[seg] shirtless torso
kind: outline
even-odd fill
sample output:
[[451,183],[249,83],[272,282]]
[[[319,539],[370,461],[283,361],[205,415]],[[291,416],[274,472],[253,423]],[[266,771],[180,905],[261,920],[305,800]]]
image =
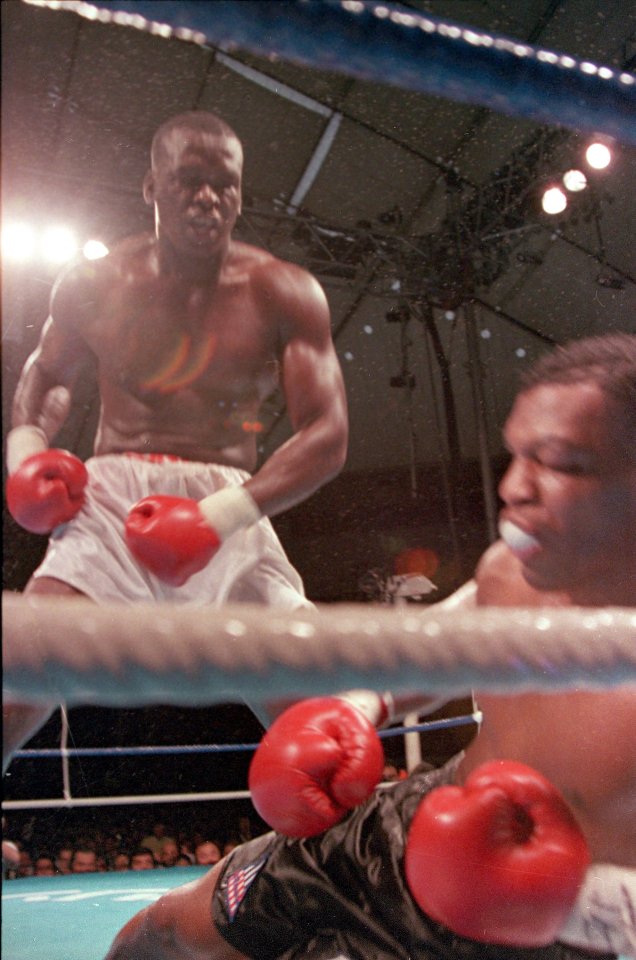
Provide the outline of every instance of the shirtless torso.
[[[295,431],[319,426],[321,440],[341,449],[346,420],[340,373],[331,342],[326,300],[318,283],[305,271],[246,244],[232,242],[218,275],[187,278],[159,268],[160,252],[156,238],[150,235],[126,240],[105,260],[79,267],[59,282],[52,301],[52,314],[39,347],[23,375],[15,400],[15,423],[35,420],[45,391],[60,384],[72,388],[76,378],[96,372],[102,405],[93,452],[98,455],[127,451],[169,453],[188,459],[225,464],[253,471],[257,460],[257,444],[262,426],[258,418],[261,405],[282,379]],[[268,514],[300,500],[328,478],[341,454],[331,464],[326,445],[326,462],[311,465],[300,456],[286,462],[297,474],[282,500],[269,503],[274,488],[262,482],[277,469],[265,466],[265,477],[250,491]]]
[[[559,788],[570,804],[587,838],[593,861],[636,867],[636,687],[625,687],[614,690],[516,694],[512,696],[475,695],[484,717],[480,733],[468,749],[462,770],[462,776],[486,760],[496,757],[519,760],[540,770]],[[504,606],[570,606],[566,593],[536,591],[527,584],[521,575],[519,562],[502,542],[498,542],[483,557],[477,572],[477,604]]]

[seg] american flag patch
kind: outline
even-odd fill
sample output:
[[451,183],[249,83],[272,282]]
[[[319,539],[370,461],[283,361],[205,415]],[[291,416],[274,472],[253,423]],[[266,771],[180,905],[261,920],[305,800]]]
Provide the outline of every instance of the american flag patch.
[[268,856],[263,856],[252,863],[232,873],[228,879],[225,893],[226,907],[229,920],[233,921],[239,907],[245,896],[249,887],[266,861]]

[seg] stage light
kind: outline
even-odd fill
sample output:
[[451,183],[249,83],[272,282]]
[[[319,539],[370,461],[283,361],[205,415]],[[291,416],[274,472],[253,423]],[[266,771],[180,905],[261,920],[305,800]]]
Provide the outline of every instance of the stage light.
[[108,255],[109,249],[105,244],[98,240],[90,240],[85,243],[82,251],[85,258],[89,260],[93,260],[102,258]]
[[590,144],[586,150],[586,160],[590,167],[596,170],[602,170],[608,167],[612,159],[612,153],[608,146],[604,143],[597,141]]
[[550,215],[558,214],[564,211],[567,205],[567,197],[561,188],[557,186],[551,186],[544,191],[541,202],[543,210]]
[[563,176],[563,183],[567,190],[571,192],[579,192],[583,190],[587,187],[587,179],[584,173],[577,169],[570,169]]
[[33,257],[35,249],[35,235],[33,229],[26,224],[16,223],[4,225],[2,229],[2,258],[14,262],[25,262]]
[[50,227],[43,233],[41,244],[41,250],[44,257],[51,262],[60,264],[68,261],[77,253],[77,242],[73,234],[68,228],[62,227]]

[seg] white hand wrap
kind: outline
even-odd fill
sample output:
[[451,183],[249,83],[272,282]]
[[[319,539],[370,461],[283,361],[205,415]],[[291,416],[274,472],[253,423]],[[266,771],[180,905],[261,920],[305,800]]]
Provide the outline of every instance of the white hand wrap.
[[390,692],[379,694],[372,690],[356,689],[336,694],[338,698],[350,704],[360,711],[370,722],[375,728],[391,720],[393,716],[393,698]]
[[614,953],[628,957],[636,957],[636,870],[605,864],[593,864],[588,870],[574,908],[558,939],[564,943],[586,949]]
[[7,436],[6,453],[6,463],[8,474],[12,475],[29,456],[48,450],[48,440],[43,430],[35,425],[25,424],[12,429]]
[[223,542],[237,530],[250,526],[258,521],[262,515],[254,500],[247,490],[241,486],[224,488],[200,501],[198,505],[205,520],[215,531]]

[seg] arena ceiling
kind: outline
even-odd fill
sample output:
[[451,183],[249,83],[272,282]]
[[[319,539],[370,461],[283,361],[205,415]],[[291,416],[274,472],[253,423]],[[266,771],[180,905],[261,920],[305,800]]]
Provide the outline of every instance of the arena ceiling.
[[[518,372],[551,343],[610,330],[636,331],[635,148],[616,142],[610,168],[588,176],[590,186],[558,217],[548,217],[538,206],[542,185],[579,165],[591,132],[546,125],[479,106],[379,83],[249,52],[164,38],[126,26],[92,21],[73,13],[9,0],[3,3],[3,218],[71,225],[82,239],[98,237],[107,243],[153,225],[140,191],[154,128],[170,115],[190,109],[215,109],[235,128],[245,144],[245,213],[240,224],[240,236],[308,267],[320,277],[331,303],[334,337],[348,388],[352,438],[347,471],[406,470],[444,458],[477,459],[501,454],[499,431],[513,395]],[[636,0],[413,0],[404,7],[633,73],[636,47]],[[41,328],[55,271],[40,262],[23,265],[3,264],[5,409],[18,372]],[[66,431],[65,443],[85,457],[89,453],[97,406],[90,389]],[[271,397],[264,414],[263,454],[286,438],[281,398]]]

